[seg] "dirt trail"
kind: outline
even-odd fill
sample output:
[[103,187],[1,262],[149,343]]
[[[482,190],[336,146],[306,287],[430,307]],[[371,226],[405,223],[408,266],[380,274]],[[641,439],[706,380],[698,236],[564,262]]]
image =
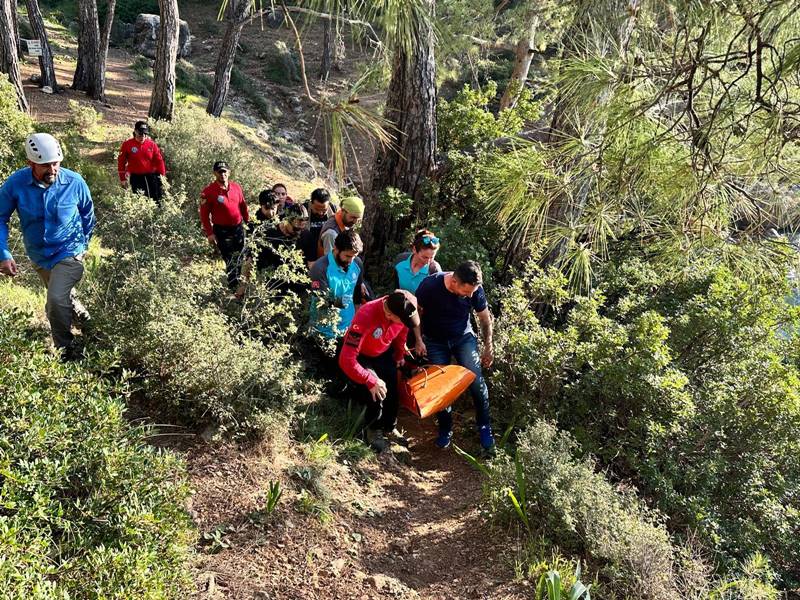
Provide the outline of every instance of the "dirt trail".
[[[198,598],[294,598],[313,599],[414,598],[436,600],[478,598],[525,598],[525,587],[511,582],[514,574],[500,534],[491,532],[480,512],[481,482],[479,474],[451,451],[439,451],[432,443],[434,425],[403,414],[400,419],[411,439],[411,465],[402,464],[389,453],[353,467],[334,462],[324,467],[323,487],[331,499],[332,520],[322,524],[316,516],[298,513],[300,490],[296,474],[309,464],[307,457],[291,446],[267,452],[262,448],[243,452],[197,445],[187,452],[195,493],[192,510],[199,529],[205,532],[221,526],[226,547],[216,554],[208,544],[200,550],[197,562]],[[252,516],[263,506],[269,481],[282,480],[285,491],[277,512],[264,522]],[[465,438],[458,441],[470,447],[475,441]]]
[[70,89],[75,67],[75,62],[60,59],[55,62],[57,83],[64,89],[60,94],[46,94],[41,92],[37,84],[30,81],[30,77],[39,75],[38,62],[28,57],[21,63],[21,70],[24,81],[25,92],[31,107],[31,116],[37,121],[48,123],[66,122],[69,118],[68,101],[73,100],[90,105],[103,115],[103,123],[110,125],[125,125],[131,127],[136,120],[147,118],[152,84],[137,81],[134,73],[130,67],[132,56],[121,49],[112,48],[108,52],[106,78],[106,102],[93,101],[85,93]]

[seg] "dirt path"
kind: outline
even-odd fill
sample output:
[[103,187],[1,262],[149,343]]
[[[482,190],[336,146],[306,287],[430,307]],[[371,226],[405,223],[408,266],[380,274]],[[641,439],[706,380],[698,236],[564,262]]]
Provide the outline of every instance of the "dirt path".
[[[433,425],[404,415],[400,421],[410,435],[412,464],[404,466],[389,454],[352,468],[337,462],[326,466],[320,485],[331,498],[332,519],[325,523],[299,510],[300,489],[297,473],[308,469],[309,461],[295,449],[213,450],[201,444],[187,452],[195,494],[192,510],[200,531],[207,532],[223,526],[225,548],[201,547],[197,562],[198,598],[329,598],[333,599],[412,598],[436,600],[478,598],[525,598],[525,587],[511,582],[514,575],[501,536],[492,533],[479,511],[481,499],[481,476],[451,451],[441,452],[432,443]],[[269,481],[282,480],[285,492],[278,510],[266,522],[252,516],[263,506]]]
[[103,115],[103,122],[109,125],[121,125],[132,126],[136,120],[147,118],[151,92],[151,84],[137,81],[131,67],[132,57],[124,50],[111,48],[107,57],[106,89],[106,102],[93,101],[83,92],[70,89],[76,63],[61,55],[55,62],[57,82],[64,90],[58,94],[46,94],[41,92],[37,84],[30,81],[31,76],[38,76],[39,70],[38,63],[29,57],[23,61],[21,67],[25,90],[31,109],[31,116],[37,121],[47,123],[65,122],[69,119],[68,100],[75,100],[93,107]]

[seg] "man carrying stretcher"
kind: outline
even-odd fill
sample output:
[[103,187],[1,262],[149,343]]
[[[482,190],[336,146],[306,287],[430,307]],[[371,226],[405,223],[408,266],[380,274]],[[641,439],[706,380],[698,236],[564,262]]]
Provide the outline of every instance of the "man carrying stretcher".
[[366,405],[365,420],[368,442],[375,452],[382,452],[390,445],[384,433],[401,445],[408,445],[407,441],[395,428],[398,410],[397,369],[404,364],[405,344],[410,329],[415,332],[417,341],[421,344],[420,321],[415,297],[407,291],[397,290],[391,294],[365,304],[356,313],[346,333],[338,362],[341,369],[351,380],[358,384],[360,400]]

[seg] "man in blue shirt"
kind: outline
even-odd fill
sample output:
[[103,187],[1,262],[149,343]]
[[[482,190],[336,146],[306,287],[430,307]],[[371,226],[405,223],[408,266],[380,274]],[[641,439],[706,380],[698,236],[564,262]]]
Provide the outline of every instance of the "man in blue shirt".
[[47,288],[46,314],[50,323],[54,342],[65,360],[72,360],[80,356],[74,347],[71,329],[74,311],[78,317],[88,321],[88,314],[76,299],[73,291],[84,272],[83,259],[95,225],[93,204],[88,187],[80,175],[60,166],[63,156],[59,143],[53,136],[45,133],[33,133],[24,142],[29,165],[12,174],[0,188],[0,273],[13,277],[18,273],[17,265],[8,247],[9,222],[14,210],[18,213],[26,251]]
[[[454,358],[456,363],[475,373],[476,377],[470,388],[476,410],[476,420],[482,448],[488,452],[493,451],[495,445],[490,422],[488,389],[482,374],[482,366],[488,368],[493,363],[492,338],[492,318],[482,286],[482,273],[479,265],[472,260],[459,265],[455,271],[430,275],[421,282],[416,292],[421,317],[423,344],[417,346],[417,350],[425,354],[432,364],[447,365]],[[435,443],[441,448],[446,448],[451,444],[452,430],[452,418],[451,407],[437,414],[439,434]],[[476,312],[483,339],[483,351],[479,355],[477,338],[470,323],[471,310]]]

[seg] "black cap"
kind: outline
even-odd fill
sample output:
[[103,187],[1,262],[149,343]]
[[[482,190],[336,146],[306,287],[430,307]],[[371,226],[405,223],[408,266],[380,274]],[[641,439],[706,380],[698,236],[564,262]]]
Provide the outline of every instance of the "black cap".
[[149,131],[149,127],[146,121],[137,121],[134,126],[134,131],[137,132],[144,133],[148,133]]
[[403,324],[410,329],[420,325],[420,319],[417,307],[416,298],[410,293],[404,290],[396,290],[388,295],[386,301],[386,305],[389,310],[400,319]]
[[228,171],[230,170],[228,165],[226,161],[216,161],[213,166],[213,169],[215,172],[220,171]]

